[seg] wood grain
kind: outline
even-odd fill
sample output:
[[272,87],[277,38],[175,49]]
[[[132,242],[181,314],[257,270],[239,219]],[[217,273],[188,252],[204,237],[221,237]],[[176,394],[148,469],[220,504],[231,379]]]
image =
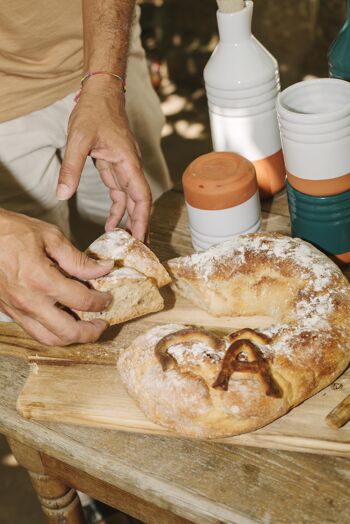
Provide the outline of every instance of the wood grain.
[[[17,413],[15,403],[28,374],[28,365],[24,359],[10,356],[18,353],[12,331],[5,354],[0,359],[0,432],[38,450],[51,459],[49,473],[53,474],[58,460],[73,470],[76,486],[85,486],[85,473],[91,477],[90,494],[98,498],[100,481],[112,495],[114,487],[130,495],[125,501],[125,511],[132,513],[133,495],[144,502],[196,523],[205,524],[313,524],[350,523],[350,460],[342,457],[290,452],[185,439],[57,423],[48,423],[26,420]],[[163,196],[156,204],[153,214],[151,233],[152,246],[162,259],[192,253],[182,194],[172,191]],[[285,195],[278,198],[278,210],[274,210],[274,201],[266,203],[279,218],[275,220],[288,229],[288,214]],[[124,326],[124,330],[130,330],[130,336],[137,335],[138,327]],[[110,497],[109,503],[118,507],[118,499]],[[337,400],[334,405],[343,398],[337,389]],[[29,350],[25,349],[21,356],[27,358]],[[64,472],[60,466],[59,471],[63,479]],[[0,347],[5,338],[0,335]]]
[[[21,352],[31,363],[36,363],[17,402],[17,408],[24,417],[51,422],[61,421],[65,423],[174,436],[174,433],[147,420],[135,403],[127,394],[116,371],[116,362],[119,351],[128,346],[137,335],[156,325],[170,323],[191,324],[211,329],[218,333],[228,333],[243,327],[265,327],[273,321],[268,317],[213,317],[168,289],[163,292],[166,306],[164,311],[150,315],[116,328],[106,335],[107,341],[81,346],[72,346],[68,348],[45,348],[37,345],[34,353],[29,337],[27,350],[25,334],[21,334]],[[341,430],[330,429],[325,421],[326,415],[346,393],[350,393],[350,369],[338,382],[341,386],[341,391],[329,387],[265,428],[250,434],[224,439],[225,444],[245,445],[288,450],[298,450],[343,456],[350,456],[350,423]],[[6,335],[8,329],[13,331],[13,326],[5,326],[0,331]],[[0,337],[0,354],[3,345]]]
[[350,421],[350,393],[327,415],[326,420],[327,423],[330,427],[339,428],[343,427],[346,423]]
[[55,477],[48,475],[42,460],[40,453],[36,450],[10,438],[8,441],[12,451],[18,463],[27,469],[34,489],[39,499],[43,513],[46,517],[48,524],[84,524],[85,520],[79,498],[75,490],[70,487]]
[[148,524],[190,524],[190,521],[166,510],[158,507],[152,504],[146,504],[141,498],[119,489],[78,470],[69,465],[43,454],[42,459],[46,471],[50,471],[57,476],[62,479],[69,485],[73,487],[79,487],[79,490],[109,505],[116,506],[121,511],[127,512],[127,514]]
[[8,357],[0,361],[0,432],[16,439],[99,480],[199,524],[228,524],[265,523],[276,524],[305,523],[309,524],[332,523],[349,524],[350,484],[350,460],[343,458],[224,445],[219,443],[132,433],[95,428],[59,424],[39,423],[23,419],[15,410],[15,402],[27,375],[27,364],[21,360]]
[[[63,366],[59,363],[51,363],[39,362],[33,369],[17,402],[17,409],[24,417],[51,422],[60,422],[153,434],[176,436],[173,432],[148,420],[129,396],[120,379],[115,366],[83,365]],[[350,425],[340,430],[329,428],[325,421],[325,416],[333,405],[337,403],[340,393],[330,386],[283,417],[262,429],[248,434],[218,440],[226,444],[265,447],[274,449],[299,450],[350,457]],[[336,382],[342,386],[342,392],[350,391],[350,370]]]

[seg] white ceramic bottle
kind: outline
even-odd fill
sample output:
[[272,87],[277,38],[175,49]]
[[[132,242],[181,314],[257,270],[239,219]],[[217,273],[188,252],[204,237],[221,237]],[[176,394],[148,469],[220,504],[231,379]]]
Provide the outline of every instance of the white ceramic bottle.
[[[235,151],[253,162],[256,170],[259,188],[262,196],[271,196],[283,188],[285,181],[285,169],[276,112],[276,99],[280,89],[278,65],[275,59],[256,39],[251,32],[251,26],[253,11],[253,2],[249,0],[242,2],[238,0],[218,0],[219,8],[217,15],[219,34],[219,42],[204,70],[204,77],[209,109],[211,131],[214,151]],[[242,7],[237,11],[232,10],[237,1]]]

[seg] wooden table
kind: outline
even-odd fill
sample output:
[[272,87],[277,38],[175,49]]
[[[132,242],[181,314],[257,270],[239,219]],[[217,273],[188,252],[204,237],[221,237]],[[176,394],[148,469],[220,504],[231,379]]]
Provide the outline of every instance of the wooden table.
[[[177,438],[169,438],[58,424],[45,424],[23,419],[16,412],[15,403],[28,371],[27,360],[7,355],[0,358],[0,431],[6,435],[17,461],[28,470],[48,521],[53,524],[75,524],[84,522],[76,488],[143,521],[156,524],[170,524],[192,522],[203,524],[236,523],[293,524],[350,523],[350,461],[344,458],[250,448]],[[161,259],[192,252],[181,193],[169,192],[156,205],[153,216],[152,239],[153,247]],[[289,222],[285,194],[279,194],[272,202],[264,203],[264,228],[288,232]],[[17,354],[21,339],[14,337],[13,344]]]

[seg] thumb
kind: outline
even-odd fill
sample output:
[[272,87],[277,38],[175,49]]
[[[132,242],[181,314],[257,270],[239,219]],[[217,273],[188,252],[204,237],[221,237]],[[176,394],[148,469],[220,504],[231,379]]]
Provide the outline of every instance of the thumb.
[[68,137],[66,148],[59,174],[58,183],[56,193],[58,200],[67,200],[74,194],[79,184],[80,179],[85,163],[87,157],[89,153],[89,144],[85,141],[78,140],[74,132],[72,132]]
[[96,260],[90,257],[76,248],[65,238],[63,234],[58,236],[48,234],[45,239],[45,246],[47,254],[58,263],[59,266],[68,274],[83,280],[94,279],[108,274],[114,267],[114,260]]

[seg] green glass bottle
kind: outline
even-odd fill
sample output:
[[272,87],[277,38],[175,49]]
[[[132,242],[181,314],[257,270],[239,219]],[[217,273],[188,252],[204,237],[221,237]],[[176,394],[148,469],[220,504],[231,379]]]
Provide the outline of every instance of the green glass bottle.
[[350,81],[350,0],[347,0],[347,19],[338,35],[331,45],[328,54],[329,76]]

